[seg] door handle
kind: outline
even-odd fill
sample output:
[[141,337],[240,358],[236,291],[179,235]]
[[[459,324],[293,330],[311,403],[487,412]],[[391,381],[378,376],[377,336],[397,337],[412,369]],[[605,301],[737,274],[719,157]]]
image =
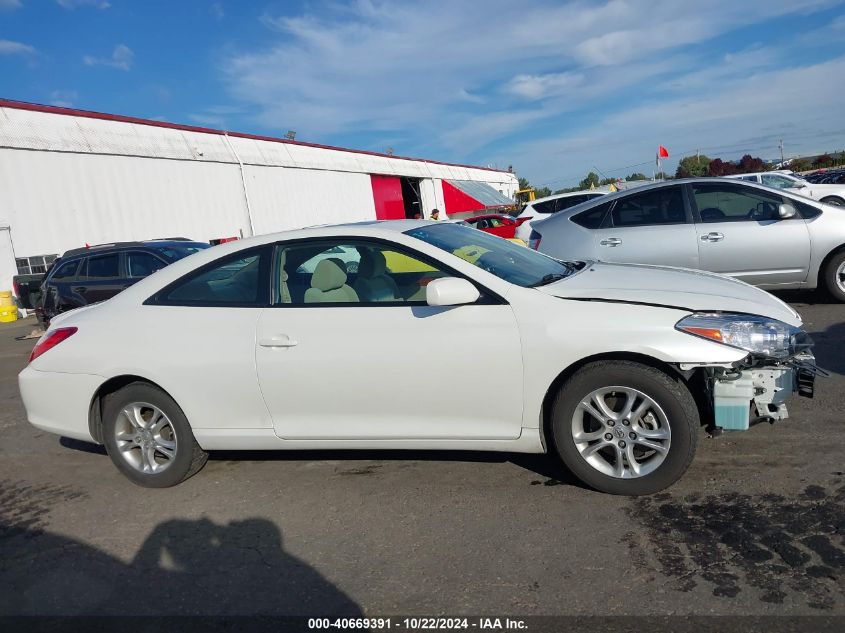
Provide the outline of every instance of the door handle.
[[84,293],[87,289],[87,287],[79,286],[73,288],[73,291],[79,293]]
[[724,234],[717,232],[711,232],[700,237],[701,241],[710,242],[718,242],[724,240]]
[[600,241],[600,244],[604,246],[614,247],[622,243],[622,240],[614,237],[615,238],[608,238]]
[[287,334],[282,334],[272,337],[259,339],[259,345],[263,347],[295,347],[299,342],[291,338]]

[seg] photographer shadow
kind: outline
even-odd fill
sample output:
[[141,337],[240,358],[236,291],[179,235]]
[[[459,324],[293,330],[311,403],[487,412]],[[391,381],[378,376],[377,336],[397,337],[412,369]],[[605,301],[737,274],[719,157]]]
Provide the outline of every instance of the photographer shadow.
[[86,544],[25,525],[0,524],[0,543],[6,552],[0,580],[7,590],[0,592],[0,612],[9,615],[168,616],[288,616],[361,617],[363,612],[354,601],[305,562],[284,551],[281,532],[272,522],[260,517],[219,525],[207,519],[166,521],[155,527],[129,564]]

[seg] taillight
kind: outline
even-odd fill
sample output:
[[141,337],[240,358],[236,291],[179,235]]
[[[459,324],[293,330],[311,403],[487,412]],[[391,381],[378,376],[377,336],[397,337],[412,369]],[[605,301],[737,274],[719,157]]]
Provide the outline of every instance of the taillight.
[[59,344],[74,334],[78,331],[78,327],[67,327],[63,328],[58,328],[48,333],[40,339],[33,349],[29,359],[30,363],[43,354]]
[[531,249],[538,250],[540,245],[542,235],[532,229],[528,242],[528,245]]
[[16,297],[20,297],[19,286],[17,281],[13,279],[13,290],[14,294]]

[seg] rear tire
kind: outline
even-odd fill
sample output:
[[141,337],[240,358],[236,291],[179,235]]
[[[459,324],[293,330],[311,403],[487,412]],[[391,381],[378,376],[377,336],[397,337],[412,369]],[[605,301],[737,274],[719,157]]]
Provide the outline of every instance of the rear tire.
[[845,249],[833,255],[827,263],[823,272],[825,285],[830,295],[838,301],[845,303]]
[[839,197],[835,196],[827,196],[829,197],[821,198],[820,202],[828,204],[835,206],[845,206],[845,200]]
[[159,388],[144,382],[133,382],[105,398],[103,412],[103,439],[106,450],[118,470],[134,483],[143,487],[158,488],[171,487],[192,476],[202,468],[208,459],[208,453],[197,444],[187,419],[181,409],[171,397]]
[[552,408],[552,428],[555,447],[566,466],[584,483],[597,490],[613,494],[637,496],[655,493],[672,485],[685,473],[695,454],[700,423],[697,407],[691,393],[681,380],[653,367],[630,361],[601,361],[587,365],[573,375],[560,389]]

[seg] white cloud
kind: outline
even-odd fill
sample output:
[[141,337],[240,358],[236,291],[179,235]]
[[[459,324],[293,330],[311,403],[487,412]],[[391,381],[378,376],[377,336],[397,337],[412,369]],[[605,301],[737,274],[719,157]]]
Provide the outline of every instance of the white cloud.
[[35,53],[35,49],[33,46],[19,42],[8,40],[0,39],[0,55],[30,55]]
[[73,10],[80,7],[91,7],[103,10],[110,8],[110,3],[105,0],[56,0],[56,3],[64,9]]
[[134,53],[129,47],[123,44],[120,44],[115,47],[111,57],[107,58],[96,57],[89,55],[84,56],[83,60],[86,65],[91,66],[105,66],[114,68],[125,71],[129,71],[134,60]]
[[22,4],[21,4],[20,0],[0,0],[0,11],[5,10],[12,10],[16,9],[21,8]]
[[209,8],[210,13],[215,19],[220,20],[225,17],[225,12],[224,7],[222,2],[213,2]]
[[74,102],[78,99],[78,92],[71,90],[55,90],[50,93],[50,105],[61,107],[67,107],[69,108],[74,106]]
[[[299,15],[269,13],[261,21],[271,32],[272,42],[229,51],[222,65],[225,83],[235,101],[245,104],[261,125],[277,130],[296,129],[303,138],[334,142],[344,135],[368,134],[370,139],[413,137],[412,146],[396,146],[396,153],[411,153],[443,159],[509,164],[509,155],[483,156],[484,148],[524,133],[560,138],[560,129],[581,129],[599,122],[602,110],[622,107],[652,92],[673,103],[685,91],[702,90],[708,97],[725,92],[722,84],[771,70],[779,62],[803,59],[786,45],[791,35],[779,37],[778,48],[766,49],[745,41],[733,60],[709,59],[700,53],[700,45],[746,26],[785,15],[803,13],[834,6],[838,0],[793,0],[786,4],[761,0],[711,0],[706,6],[674,0],[536,1],[488,0],[481,11],[478,4],[445,0],[399,3],[382,0],[362,0],[342,7],[332,0],[315,0]],[[749,114],[748,130],[759,130],[758,118]],[[623,138],[629,131],[616,129],[610,138]],[[534,166],[550,175],[556,165]],[[571,117],[581,118],[581,128],[570,122]],[[617,159],[621,158],[618,143],[613,142]]]
[[533,75],[521,74],[514,77],[505,89],[513,94],[533,101],[554,94],[563,94],[578,87],[584,81],[584,77],[581,73],[566,72],[564,73],[553,73],[541,75]]
[[[518,170],[538,175],[532,181],[558,188],[575,184],[595,164],[612,176],[624,176],[634,171],[643,171],[650,175],[657,144],[666,145],[672,156],[672,162],[699,149],[705,154],[734,158],[747,152],[767,158],[778,156],[777,143],[783,137],[789,154],[827,150],[838,131],[840,142],[845,136],[845,129],[835,129],[830,122],[838,121],[843,95],[842,86],[829,78],[845,76],[845,56],[812,66],[773,70],[749,76],[739,76],[714,82],[711,74],[701,75],[701,84],[690,84],[671,98],[658,100],[611,115],[573,135],[556,136],[539,141],[515,145],[498,160],[511,160]],[[807,95],[812,95],[814,107],[808,108]],[[627,155],[620,155],[620,147],[627,148]],[[638,162],[645,162],[645,166],[634,166]],[[624,170],[609,171],[628,166]]]

